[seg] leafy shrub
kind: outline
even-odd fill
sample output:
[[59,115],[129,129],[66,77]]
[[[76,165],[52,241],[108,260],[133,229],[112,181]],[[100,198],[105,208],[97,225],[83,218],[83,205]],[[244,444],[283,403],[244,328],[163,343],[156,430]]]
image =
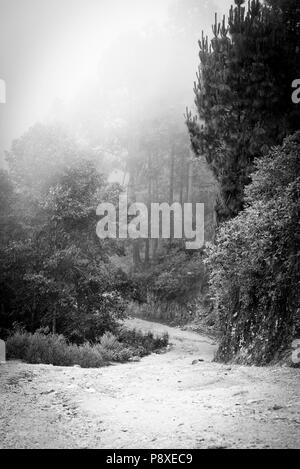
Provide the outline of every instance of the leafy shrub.
[[136,352],[135,354],[139,356],[145,356],[149,354],[154,351],[157,351],[167,346],[169,341],[169,337],[167,333],[162,336],[156,336],[151,332],[144,334],[143,332],[136,330],[131,330],[123,328],[119,333],[118,338],[121,343],[129,347],[133,348]]
[[182,299],[182,300],[165,301],[158,299],[154,294],[148,294],[147,303],[141,304],[132,302],[128,303],[127,312],[130,317],[140,318],[174,326],[182,325],[183,326],[199,318],[204,319],[210,315],[210,311],[206,301],[206,295],[201,294],[194,297],[191,293],[191,298]]
[[202,252],[188,252],[175,248],[168,254],[159,259],[157,264],[151,266],[149,270],[143,273],[135,274],[133,279],[143,293],[144,298],[149,294],[154,295],[159,301],[170,301],[175,300],[185,302],[186,298],[190,298],[194,292],[198,292],[204,290],[207,285],[207,276]]
[[28,363],[37,364],[51,364],[57,366],[70,366],[79,365],[83,367],[99,367],[105,365],[106,361],[100,349],[87,343],[81,346],[73,345],[69,344],[63,336],[50,334],[46,335],[39,332],[32,334],[24,332],[18,332],[8,338],[7,345],[7,354],[9,359],[22,359]]
[[118,338],[111,333],[107,332],[102,336],[98,345],[97,344],[97,349],[100,350],[104,357],[110,361],[124,362],[129,360],[134,354],[132,350],[128,347],[120,342],[119,337]]
[[257,162],[257,170],[253,177],[253,181],[246,192],[247,207],[234,219],[222,225],[219,230],[216,245],[209,248],[207,262],[210,272],[211,287],[215,302],[222,338],[217,357],[224,361],[235,359],[248,363],[263,364],[269,363],[282,351],[289,347],[293,337],[299,334],[300,278],[299,251],[300,229],[299,221],[300,217],[300,131],[285,140],[283,146],[274,148],[270,153]]
[[19,330],[9,337],[7,341],[7,353],[8,359],[21,359],[32,364],[51,364],[55,366],[70,366],[79,365],[83,368],[97,368],[107,365],[111,362],[125,362],[135,356],[145,356],[153,351],[166,346],[168,342],[168,337],[155,337],[150,333],[144,335],[143,332],[129,331],[122,329],[117,337],[110,333],[106,333],[100,338],[99,342],[93,345],[87,342],[82,345],[70,344],[62,335],[46,334],[39,331],[33,334]]

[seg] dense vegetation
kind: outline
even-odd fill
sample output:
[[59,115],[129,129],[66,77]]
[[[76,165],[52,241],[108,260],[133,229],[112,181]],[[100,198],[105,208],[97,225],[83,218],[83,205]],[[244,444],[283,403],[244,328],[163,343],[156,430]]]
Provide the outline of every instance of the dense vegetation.
[[300,128],[300,108],[291,101],[291,83],[300,74],[299,33],[300,6],[293,0],[271,1],[264,4],[257,0],[252,0],[246,9],[244,0],[236,0],[230,11],[228,24],[216,22],[213,28],[214,36],[211,43],[203,36],[200,42],[200,66],[195,91],[198,116],[194,117],[188,111],[187,124],[196,158],[203,154],[218,180],[220,191],[217,210],[219,224],[214,245],[207,249],[207,263],[210,279],[210,288],[221,336],[218,358],[224,361],[235,359],[246,363],[265,364],[277,358],[290,347],[293,339],[299,335],[300,308],[299,299],[299,179],[300,134],[293,132]]
[[63,335],[51,334],[45,330],[37,330],[34,334],[23,331],[17,331],[8,337],[7,344],[7,354],[9,359],[21,359],[33,364],[51,364],[55,366],[79,366],[83,368],[96,368],[108,365],[112,362],[125,362],[129,360],[135,360],[152,352],[157,352],[168,344],[168,336],[159,337],[155,337],[152,333],[144,334],[138,331],[129,331],[125,329],[119,329],[117,337],[108,331],[100,337],[97,341],[92,343],[86,342],[81,345],[69,343]]
[[[96,207],[101,200],[113,202],[118,192],[118,187],[107,184],[104,177],[97,169],[91,155],[59,129],[37,125],[14,144],[8,158],[11,173],[1,172],[1,223],[0,254],[1,264],[0,285],[1,307],[0,323],[1,337],[10,336],[8,351],[21,341],[25,357],[31,360],[51,360],[44,358],[36,358],[32,350],[41,347],[38,353],[46,354],[53,344],[54,363],[85,362],[81,357],[83,352],[90,356],[96,351],[98,355],[92,363],[106,363],[105,354],[99,352],[103,335],[109,333],[120,334],[120,321],[126,317],[127,296],[130,286],[125,274],[114,266],[109,257],[119,251],[117,244],[101,242],[96,235]],[[118,344],[116,356],[128,356],[128,347]],[[24,334],[11,337],[9,332],[17,327],[25,328]],[[53,336],[42,337],[41,333],[35,334],[40,329],[51,331]],[[100,344],[93,351],[87,343],[96,343],[100,340]],[[54,344],[61,344],[61,355],[54,351],[59,348]],[[22,355],[14,350],[10,356]],[[75,345],[68,345],[68,340]]]
[[283,146],[274,148],[265,156],[256,162],[256,172],[252,175],[253,181],[246,189],[246,207],[236,218],[221,225],[218,232],[216,245],[210,248],[208,263],[211,273],[211,286],[218,312],[219,324],[222,333],[218,357],[226,361],[233,358],[251,363],[265,364],[273,360],[290,347],[293,339],[299,336],[300,330],[299,297],[300,287],[300,260],[299,256],[300,238],[299,220],[300,216],[300,132],[285,140]]
[[[170,33],[154,30],[137,37],[132,55],[120,57],[119,49],[126,49],[120,42],[110,48],[102,61],[118,71],[123,64],[127,73],[103,76],[106,92],[92,96],[87,107],[96,105],[93,116],[75,116],[73,125],[85,144],[79,143],[58,126],[36,125],[15,142],[7,155],[8,171],[0,171],[0,335],[8,339],[9,356],[17,358],[24,357],[33,363],[74,364],[97,366],[116,360],[122,361],[167,345],[167,340],[123,330],[122,322],[128,312],[182,324],[204,313],[210,314],[221,335],[218,358],[226,362],[233,359],[248,363],[266,364],[280,356],[300,333],[299,276],[300,106],[292,102],[292,81],[300,76],[300,9],[297,0],[251,0],[246,6],[244,0],[235,0],[228,17],[219,22],[216,17],[211,41],[203,34],[200,42],[200,65],[194,89],[197,116],[186,110],[187,132],[181,112],[185,96],[168,95],[168,82],[159,83],[159,105],[146,96],[144,82],[154,79],[159,58],[148,64],[147,52],[155,34],[172,54],[170,62],[175,82],[177,48],[171,46],[176,36],[176,45],[194,34],[197,0],[190,0],[189,24],[182,27],[177,23],[185,7],[185,1],[178,2]],[[96,235],[96,208],[101,201],[117,204],[119,195],[127,187],[128,203],[141,202],[150,207],[151,203],[199,202],[205,203],[205,241],[209,246],[196,252],[187,251],[183,240],[174,239],[174,233],[167,239],[99,240]],[[109,182],[110,173],[117,169],[122,182]],[[146,65],[137,77],[135,65],[137,58]]]
[[[118,290],[118,274],[109,263],[106,250],[100,244],[95,231],[96,218],[95,207],[100,199],[100,192],[105,189],[105,183],[91,161],[77,158],[72,151],[75,144],[51,129],[37,127],[15,143],[9,157],[11,176],[1,174],[10,190],[10,197],[6,199],[10,206],[1,208],[4,228],[1,241],[1,328],[9,328],[14,321],[23,323],[30,332],[40,327],[50,327],[53,333],[63,333],[69,338],[77,341],[92,340],[106,331],[112,331],[116,320],[124,315],[125,304]],[[66,160],[68,156],[73,159]]]

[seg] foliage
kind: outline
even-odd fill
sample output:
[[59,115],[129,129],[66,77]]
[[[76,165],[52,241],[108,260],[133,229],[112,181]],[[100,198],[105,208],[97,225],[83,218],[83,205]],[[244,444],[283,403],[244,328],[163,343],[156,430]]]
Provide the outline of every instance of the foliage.
[[[217,207],[218,220],[222,221],[237,215],[243,207],[243,189],[249,182],[255,158],[259,157],[273,145],[282,143],[282,139],[290,132],[298,129],[300,124],[299,110],[291,101],[291,83],[299,74],[300,69],[298,39],[295,22],[295,31],[291,32],[291,18],[296,7],[292,7],[287,18],[285,9],[263,4],[258,0],[250,0],[248,9],[243,5],[245,0],[235,0],[235,6],[230,9],[228,24],[225,19],[220,23],[216,22],[213,28],[214,36],[210,44],[204,34],[199,42],[200,50],[200,65],[195,88],[195,101],[198,116],[193,117],[191,113],[187,112],[187,122],[193,149],[197,157],[204,154],[219,183],[220,195]],[[288,0],[291,5],[295,0]]]
[[253,176],[252,184],[246,189],[246,199],[247,207],[234,219],[222,225],[218,232],[216,245],[210,247],[207,263],[211,274],[211,286],[215,301],[222,336],[218,354],[218,358],[226,361],[235,358],[249,363],[262,364],[268,363],[291,344],[292,339],[300,333],[300,304],[299,249],[300,233],[299,229],[300,209],[299,197],[300,193],[300,131],[285,140],[283,146],[273,148],[271,152],[256,162],[257,169]]
[[9,359],[22,359],[28,363],[37,364],[51,364],[55,366],[71,366],[78,365],[84,368],[96,368],[108,365],[111,362],[124,362],[136,356],[144,356],[167,345],[168,341],[168,336],[155,338],[151,333],[145,334],[135,331],[128,331],[124,329],[117,337],[110,333],[106,333],[98,340],[96,344],[91,344],[87,342],[81,345],[70,344],[63,335],[50,334],[45,330],[36,331],[34,334],[22,331],[17,331],[7,339],[7,355]]
[[106,365],[111,361],[123,361],[130,357],[130,352],[125,349],[119,344],[117,340],[111,341],[109,346],[100,344],[94,345],[87,343],[80,346],[68,343],[63,335],[46,335],[36,331],[34,334],[26,333],[18,333],[8,338],[7,345],[7,353],[9,359],[22,359],[28,363],[37,364],[51,364],[55,366],[71,366],[78,365],[84,368],[97,368]]
[[32,198],[34,194],[38,197],[40,193],[48,189],[64,170],[78,164],[81,160],[88,160],[92,161],[96,158],[91,150],[80,145],[64,131],[64,129],[57,125],[52,126],[40,124],[37,124],[32,127],[22,136],[13,142],[11,149],[6,156],[12,178],[15,183],[24,193],[29,192]]
[[[1,264],[0,281],[1,305],[0,327],[5,335],[15,321],[25,326],[27,330],[33,332],[40,327],[50,327],[53,332],[63,333],[67,338],[78,343],[88,340],[92,341],[106,331],[114,331],[120,319],[124,317],[126,302],[122,297],[118,287],[123,285],[124,280],[109,261],[110,252],[114,247],[99,240],[96,235],[96,207],[102,200],[106,200],[116,192],[105,183],[103,176],[98,173],[93,162],[86,159],[70,161],[66,164],[59,163],[57,167],[52,163],[63,154],[72,156],[76,144],[64,138],[62,144],[56,132],[51,140],[51,129],[41,128],[43,137],[47,136],[47,147],[38,128],[32,130],[14,144],[9,160],[11,167],[10,178],[6,173],[1,176],[4,180],[7,193],[6,205],[2,205],[0,214],[2,223],[6,230],[0,241],[0,258]],[[51,168],[36,175],[37,179],[31,179],[31,164],[26,167],[25,160],[29,158],[33,165],[38,160],[37,171],[50,164]],[[55,173],[50,171],[55,167]]]
[[193,291],[199,291],[206,287],[207,280],[203,258],[203,254],[200,252],[194,253],[185,251],[179,248],[174,247],[165,255],[161,256],[156,262],[152,264],[150,268],[142,273],[133,275],[133,280],[138,284],[140,289],[144,293],[140,296],[146,298],[148,294],[154,295],[158,300],[167,301],[176,300],[186,301],[187,297],[192,295]]
[[129,347],[134,347],[137,356],[145,356],[149,354],[154,351],[157,351],[167,346],[169,341],[169,337],[167,333],[162,336],[156,336],[151,332],[145,333],[145,334],[138,330],[131,330],[124,328],[120,330],[118,336],[118,340],[123,344]]

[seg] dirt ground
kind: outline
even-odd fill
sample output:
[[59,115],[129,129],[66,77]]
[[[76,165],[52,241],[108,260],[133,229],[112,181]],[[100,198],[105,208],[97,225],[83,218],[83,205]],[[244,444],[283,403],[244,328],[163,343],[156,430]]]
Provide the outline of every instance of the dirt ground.
[[18,362],[9,362],[0,366],[0,448],[133,448],[138,449],[187,448],[300,448],[300,370],[274,367],[264,368],[221,365],[212,362],[216,346],[211,339],[192,332],[135,319],[129,321],[129,325],[144,330],[151,330],[160,333],[168,330],[172,345],[167,353],[151,355],[136,363],[121,364],[99,369],[66,368],[41,365],[29,365]]

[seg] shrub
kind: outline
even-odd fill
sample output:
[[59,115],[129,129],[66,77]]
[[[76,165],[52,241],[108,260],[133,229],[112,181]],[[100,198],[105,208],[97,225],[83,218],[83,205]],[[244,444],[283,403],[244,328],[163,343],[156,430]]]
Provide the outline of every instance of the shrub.
[[276,147],[266,156],[257,162],[257,170],[253,177],[253,181],[246,191],[247,208],[234,219],[222,225],[219,230],[216,245],[209,248],[207,262],[211,275],[210,280],[222,336],[217,358],[225,361],[236,359],[248,363],[252,363],[260,365],[269,363],[282,351],[289,347],[293,338],[299,333],[300,277],[299,261],[300,217],[300,131],[293,136],[286,139],[282,147]]
[[205,266],[203,260],[204,256],[202,251],[192,252],[188,252],[184,251],[180,248],[173,248],[168,254],[158,259],[157,263],[151,265],[149,269],[142,273],[135,273],[132,280],[135,283],[142,294],[139,296],[146,298],[149,294],[156,297],[157,301],[173,301],[184,302],[189,298],[200,291],[203,292],[207,286],[207,278]]
[[104,357],[110,361],[123,362],[128,361],[134,354],[130,348],[125,346],[120,342],[118,338],[111,333],[107,332],[101,337],[100,342],[97,348],[102,353]]
[[82,345],[71,344],[61,335],[49,334],[45,334],[39,331],[33,334],[27,332],[21,331],[16,332],[7,339],[7,353],[8,359],[21,359],[28,363],[35,364],[51,364],[55,366],[70,366],[79,365],[83,368],[97,368],[107,365],[111,362],[125,362],[135,356],[145,356],[153,351],[166,346],[168,342],[168,337],[155,337],[150,333],[144,335],[143,332],[129,331],[122,329],[117,337],[110,333],[104,334],[95,345],[87,342]]
[[167,346],[169,341],[169,337],[167,333],[162,336],[155,335],[151,332],[144,334],[143,332],[136,330],[130,330],[123,328],[119,333],[118,337],[120,342],[125,345],[132,348],[136,351],[135,355],[144,356],[149,354],[154,351],[157,351]]
[[22,332],[18,332],[8,338],[7,345],[7,354],[9,359],[22,359],[28,363],[37,364],[51,364],[57,366],[70,366],[79,365],[84,368],[95,367],[95,368],[103,366],[115,360],[114,349],[106,349],[101,344],[97,345],[92,345],[88,343],[79,346],[74,344],[69,344],[63,336],[51,334],[47,335],[37,332],[33,334]]

